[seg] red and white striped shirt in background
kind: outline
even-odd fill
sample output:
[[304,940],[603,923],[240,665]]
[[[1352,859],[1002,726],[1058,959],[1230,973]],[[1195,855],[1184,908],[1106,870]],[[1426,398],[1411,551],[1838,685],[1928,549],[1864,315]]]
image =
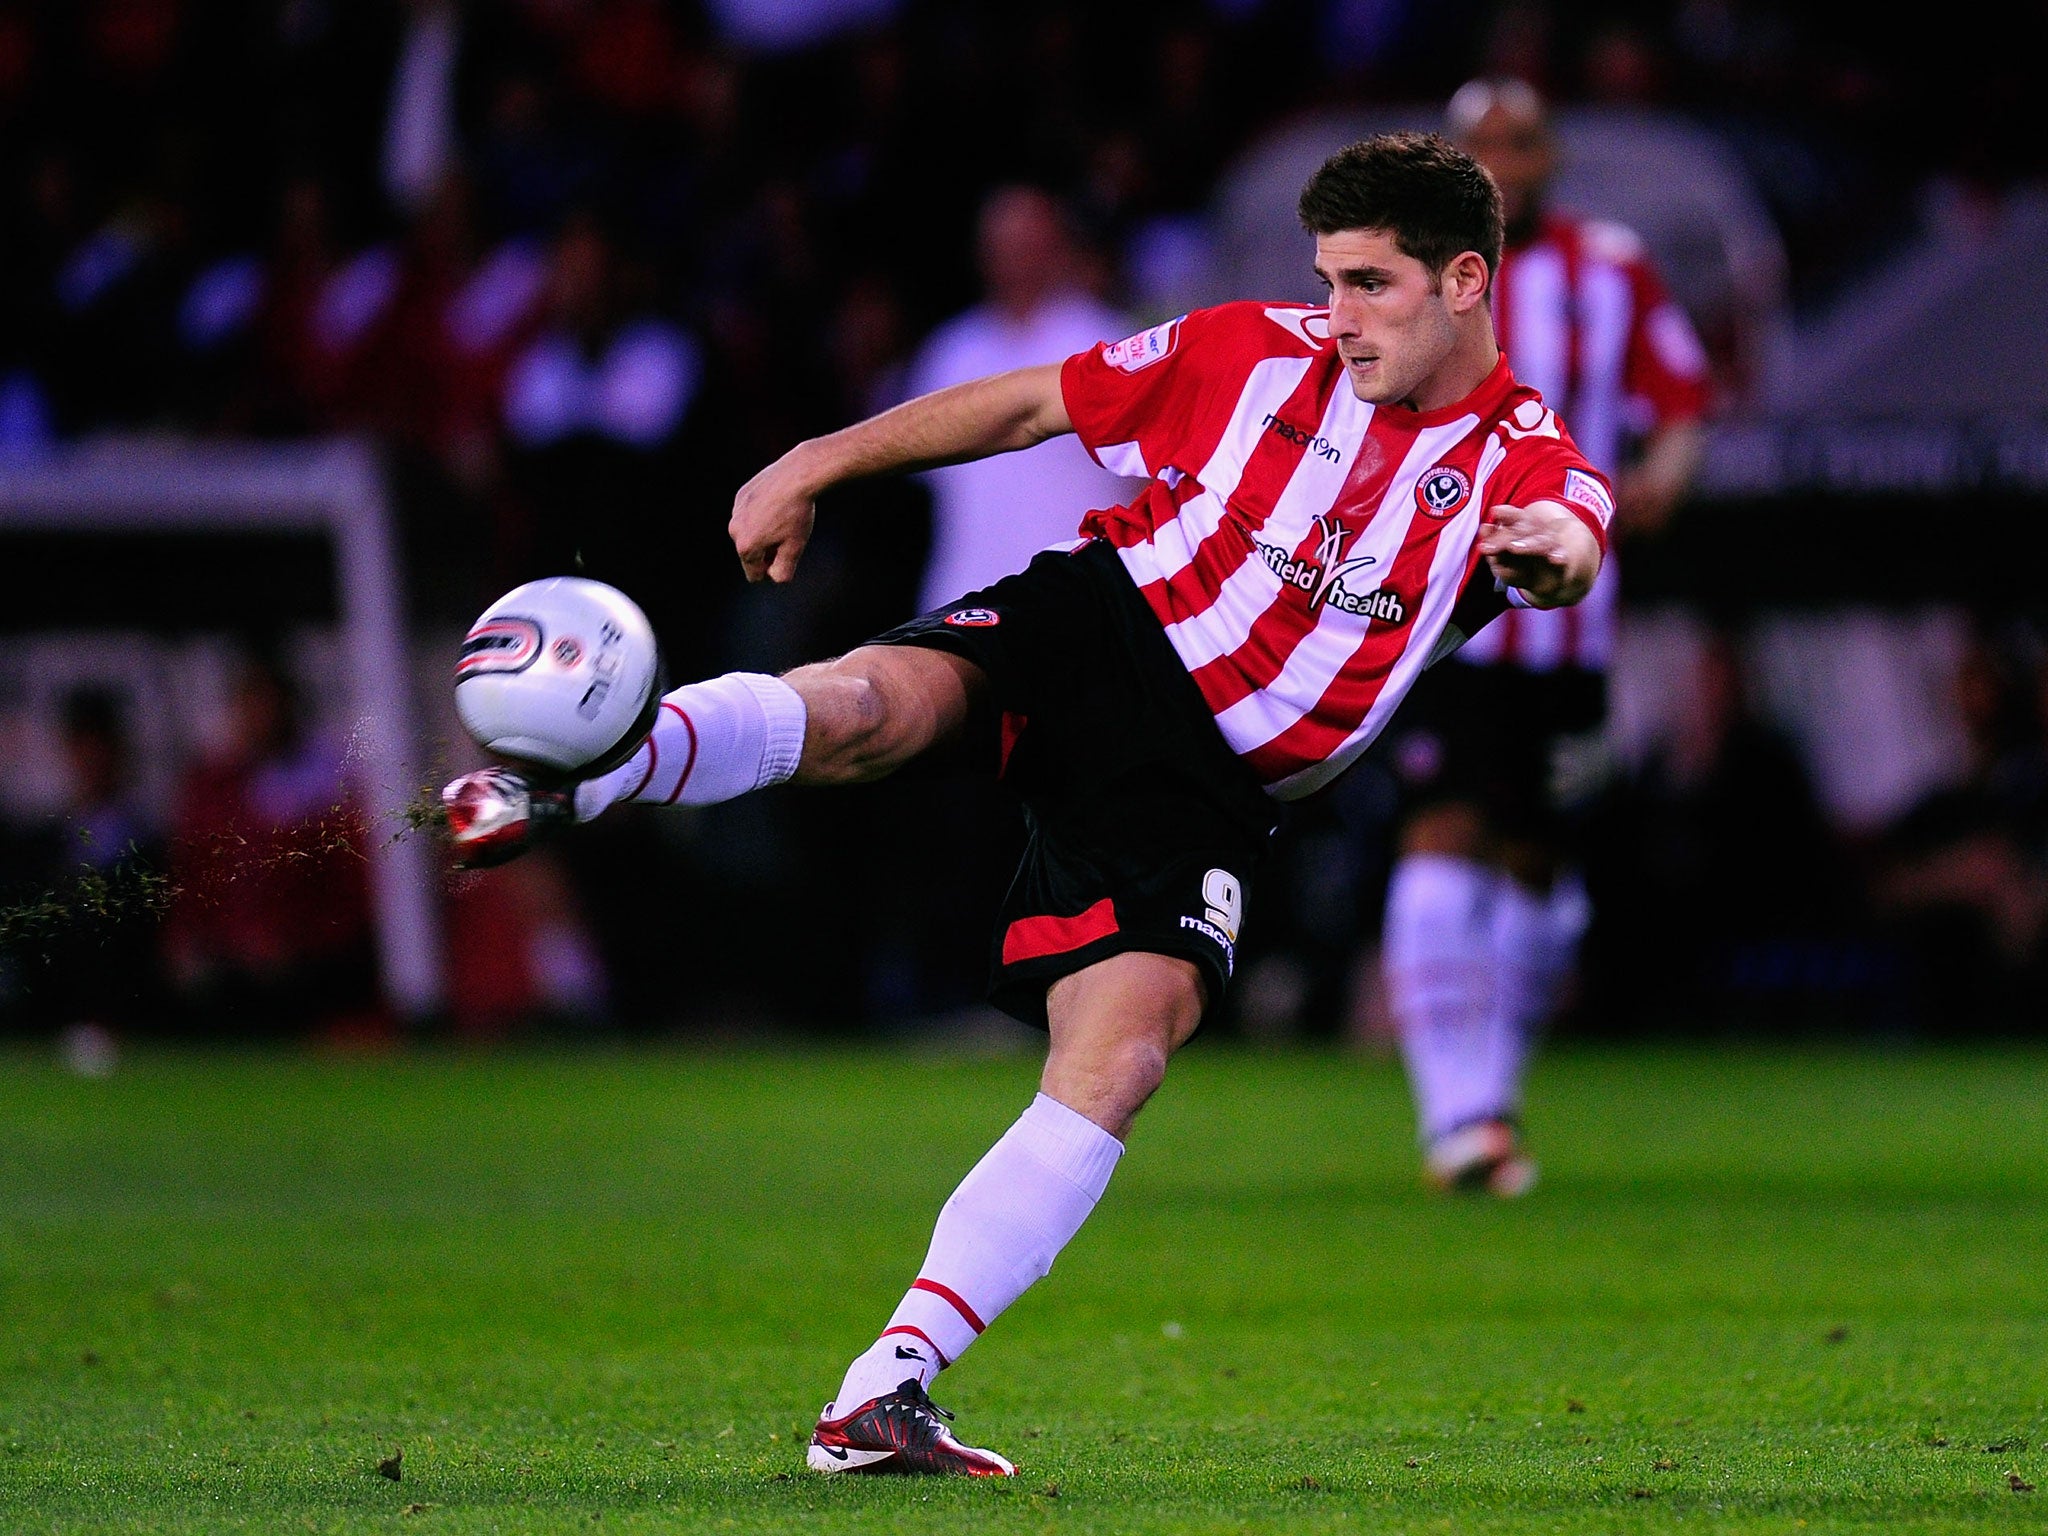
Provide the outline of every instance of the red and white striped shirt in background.
[[[1533,240],[1507,248],[1494,288],[1495,331],[1518,376],[1572,423],[1573,435],[1590,461],[1611,475],[1628,444],[1652,430],[1701,418],[1708,403],[1708,360],[1690,321],[1665,290],[1638,236],[1614,223],[1551,214],[1540,224]],[[1511,612],[1461,650],[1459,660],[1479,664],[1505,663],[1543,672],[1565,665],[1604,671],[1613,652],[1619,576],[1610,559],[1588,599],[1567,610]]]
[[1130,505],[1090,513],[1080,531],[1111,542],[1202,692],[1229,744],[1276,797],[1294,800],[1328,784],[1369,745],[1424,667],[1507,605],[1475,546],[1484,509],[1553,499],[1573,509],[1605,543],[1612,493],[1535,391],[1518,384],[1504,361],[1467,398],[1424,413],[1360,402],[1349,386],[1322,308],[1244,302],[1201,311],[1069,358],[1062,372],[1063,398],[1080,440],[1106,469],[1150,480]]

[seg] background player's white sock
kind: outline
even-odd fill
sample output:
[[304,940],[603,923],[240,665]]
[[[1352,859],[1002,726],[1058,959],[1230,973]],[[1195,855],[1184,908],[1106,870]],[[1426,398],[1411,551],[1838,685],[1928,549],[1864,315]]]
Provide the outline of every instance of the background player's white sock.
[[843,1414],[915,1377],[924,1385],[962,1353],[992,1320],[1044,1274],[1096,1205],[1123,1150],[1122,1143],[1081,1114],[1042,1093],[959,1185],[942,1209],[919,1277],[898,1305],[880,1339],[850,1365],[834,1404]]
[[619,800],[631,800],[661,804],[712,804],[788,779],[798,767],[804,741],[806,710],[801,696],[782,679],[764,674],[730,673],[669,692],[664,698],[649,737],[624,766],[578,785],[575,794],[577,819],[588,821]]
[[1497,960],[1496,929],[1499,907],[1514,884],[1487,864],[1443,854],[1412,854],[1398,861],[1389,883],[1382,954],[1391,1009],[1396,1020],[1424,1146],[1473,1120],[1512,1115],[1518,1106],[1524,1037]]
[[1527,1040],[1533,1040],[1555,1012],[1592,913],[1583,883],[1574,873],[1564,873],[1555,880],[1547,893],[1536,893],[1509,880],[1507,898],[1496,907],[1496,960],[1512,991],[1511,1006]]

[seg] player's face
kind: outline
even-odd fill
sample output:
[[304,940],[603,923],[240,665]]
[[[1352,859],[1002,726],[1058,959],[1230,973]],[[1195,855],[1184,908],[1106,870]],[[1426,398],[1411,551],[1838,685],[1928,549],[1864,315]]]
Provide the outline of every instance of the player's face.
[[1443,367],[1457,345],[1458,334],[1448,293],[1421,261],[1398,250],[1392,234],[1362,229],[1317,236],[1315,271],[1329,291],[1329,328],[1356,397],[1374,404],[1410,402]]
[[1539,213],[1543,193],[1557,166],[1556,147],[1542,117],[1497,104],[1481,116],[1459,142],[1492,174],[1501,191],[1505,219],[1511,227],[1525,222]]

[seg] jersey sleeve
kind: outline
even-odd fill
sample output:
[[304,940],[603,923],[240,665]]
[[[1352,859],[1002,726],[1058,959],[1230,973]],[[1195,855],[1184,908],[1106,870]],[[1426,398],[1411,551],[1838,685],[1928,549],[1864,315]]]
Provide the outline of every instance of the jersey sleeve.
[[1624,390],[1645,405],[1652,430],[1699,420],[1707,411],[1710,392],[1709,360],[1690,318],[1671,296],[1646,258],[1628,263],[1629,280],[1634,291],[1633,320],[1624,361]]
[[1119,475],[1150,479],[1172,469],[1194,474],[1207,459],[1220,439],[1252,368],[1263,354],[1251,325],[1257,306],[1234,304],[1192,312],[1117,341],[1100,343],[1067,359],[1060,374],[1064,403],[1079,440],[1098,464]]
[[1566,434],[1554,437],[1528,438],[1509,443],[1506,459],[1490,483],[1487,504],[1525,506],[1538,501],[1555,501],[1574,513],[1594,534],[1605,556],[1615,505],[1611,482],[1589,463]]

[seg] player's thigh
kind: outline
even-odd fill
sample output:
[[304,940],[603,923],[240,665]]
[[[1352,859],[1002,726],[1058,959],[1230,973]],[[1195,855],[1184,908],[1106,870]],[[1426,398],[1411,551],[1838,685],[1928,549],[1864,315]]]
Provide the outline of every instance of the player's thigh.
[[988,689],[986,674],[972,662],[948,652],[906,645],[869,645],[835,659],[794,670],[783,679],[805,700],[807,717],[804,752],[796,781],[811,784],[856,782],[885,776],[931,748],[953,741],[967,726]]
[[1206,985],[1199,968],[1186,958],[1143,951],[1126,951],[1109,957],[1055,982],[1046,997],[1050,1047],[1041,1085],[1044,1092],[1120,1137],[1126,1135],[1132,1119],[1163,1078],[1168,1058],[1197,1030],[1207,1002]]

